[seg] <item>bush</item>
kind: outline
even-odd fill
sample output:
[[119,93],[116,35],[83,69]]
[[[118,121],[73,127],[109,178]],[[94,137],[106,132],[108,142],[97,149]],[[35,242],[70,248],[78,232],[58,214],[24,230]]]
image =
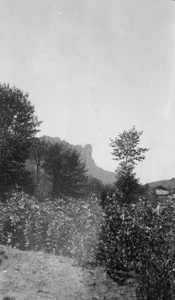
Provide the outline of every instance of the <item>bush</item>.
[[31,224],[31,220],[35,218],[38,212],[39,208],[37,201],[35,198],[25,194],[22,192],[15,193],[12,194],[11,198],[4,203],[0,203],[0,243],[9,245],[13,247],[17,247],[24,250],[28,248],[27,233],[28,228]]
[[67,201],[58,199],[53,202],[48,199],[44,202],[38,202],[35,198],[20,192],[22,193],[14,193],[10,199],[4,204],[1,203],[0,212],[0,243],[9,245],[13,247],[17,247],[23,250],[27,249],[34,250],[41,250],[57,254],[61,254],[76,258],[80,264],[95,263],[95,253],[97,252],[98,244],[98,237],[101,217],[101,209],[96,198],[95,197],[85,200],[76,200],[72,198],[65,200]]
[[85,266],[103,263],[109,276],[120,284],[125,284],[127,279],[133,275],[138,281],[137,292],[137,298],[143,300],[152,300],[154,299],[165,300],[175,299],[175,215],[175,209],[172,203],[167,204],[165,207],[158,210],[152,208],[152,203],[146,203],[141,201],[135,204],[120,206],[116,200],[108,198],[107,204],[103,211],[100,206],[98,200],[94,197],[84,200],[77,200],[72,198],[62,199],[58,199],[54,202],[47,199],[43,202],[38,202],[34,197],[22,193],[14,193],[10,199],[5,203],[0,203],[0,243],[5,244],[22,249],[36,250],[40,250],[58,255],[62,254],[76,259],[80,265]]
[[134,274],[139,281],[139,285],[137,289],[137,293],[138,299],[152,300],[153,299],[174,299],[172,295],[174,291],[173,281],[175,280],[175,262],[174,258],[175,230],[175,208],[171,203],[159,211],[153,210],[151,203],[140,202],[134,205],[135,204],[126,205],[122,207],[111,201],[111,204],[106,207],[105,216],[105,223],[103,230],[101,249],[105,263],[107,272],[108,275],[120,284],[124,284],[127,278]]

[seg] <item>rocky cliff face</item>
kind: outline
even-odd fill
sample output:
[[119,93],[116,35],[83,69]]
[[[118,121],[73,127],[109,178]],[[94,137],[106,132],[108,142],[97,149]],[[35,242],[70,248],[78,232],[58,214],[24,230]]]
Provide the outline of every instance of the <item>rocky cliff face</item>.
[[98,167],[95,163],[94,159],[92,157],[92,146],[89,144],[88,144],[83,147],[81,145],[77,145],[75,146],[78,151],[80,152],[83,159],[86,163],[86,165],[88,169],[88,174],[89,174],[96,178],[100,180],[105,184],[110,183],[114,183],[116,179],[115,177],[115,173],[105,170],[100,167]]
[[[94,160],[92,156],[92,146],[89,144],[88,144],[84,146],[78,145],[75,146],[77,150],[81,155],[83,160],[86,164],[88,171],[87,173],[97,179],[102,181],[103,184],[112,183],[114,183],[116,179],[115,177],[115,173],[105,170],[101,168],[96,165]],[[55,143],[59,143],[61,141],[60,138],[56,137],[53,138],[48,136],[42,136],[41,139],[45,139],[44,140],[53,144]]]

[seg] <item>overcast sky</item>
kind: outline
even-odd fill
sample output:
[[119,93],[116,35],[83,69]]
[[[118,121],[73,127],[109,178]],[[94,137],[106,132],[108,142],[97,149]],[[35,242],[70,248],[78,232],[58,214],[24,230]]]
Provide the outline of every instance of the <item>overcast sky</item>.
[[98,165],[105,169],[114,171],[117,167],[117,163],[112,158],[109,138],[114,138],[124,130],[129,130],[134,124],[139,132],[143,130],[141,141],[141,146],[149,148],[145,161],[140,163],[137,169],[137,174],[142,183],[175,177],[175,1],[165,0],[42,0],[0,0],[0,81],[17,87],[29,93],[29,99],[35,107],[36,114],[43,122],[39,136],[46,135],[53,137],[59,137],[71,143],[84,145],[90,143],[93,148],[93,158]]

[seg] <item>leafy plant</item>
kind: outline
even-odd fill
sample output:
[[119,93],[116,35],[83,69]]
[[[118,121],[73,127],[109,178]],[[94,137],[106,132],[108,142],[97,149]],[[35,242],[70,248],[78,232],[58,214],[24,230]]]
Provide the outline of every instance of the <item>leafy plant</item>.
[[143,300],[163,299],[173,300],[175,296],[174,284],[175,280],[175,210],[173,203],[166,204],[166,206],[156,210],[152,208],[152,203],[140,201],[138,203],[120,206],[116,199],[108,198],[108,203],[102,211],[99,200],[94,197],[85,200],[81,199],[67,198],[67,202],[61,198],[54,201],[47,199],[41,203],[35,198],[21,192],[19,193],[14,193],[10,199],[5,203],[0,203],[0,243],[5,244],[22,249],[42,250],[48,253],[61,254],[75,258],[80,265],[84,266],[101,264],[105,265],[107,274],[114,280],[121,284],[125,284],[128,278],[133,277],[137,280],[138,284],[137,289],[137,298]]
[[117,203],[111,201],[111,205],[108,205],[105,212],[105,222],[102,233],[103,244],[101,242],[101,250],[103,253],[104,261],[106,266],[107,274],[120,284],[124,284],[128,278],[134,275],[137,279],[139,283],[137,290],[138,299],[150,300],[155,299],[174,299],[172,295],[174,295],[174,287],[175,273],[174,269],[175,265],[174,257],[175,231],[175,208],[171,203],[159,211],[152,210],[152,203],[145,203],[141,201],[136,204],[125,205],[122,207]]
[[61,254],[76,258],[76,259],[80,264],[95,263],[96,259],[96,254],[98,247],[98,237],[100,226],[102,212],[97,200],[95,197],[84,200],[76,200],[68,197],[67,202],[61,199],[54,201],[47,199],[43,202],[38,202],[35,198],[21,192],[19,193],[14,193],[10,199],[5,204],[1,203],[0,210],[0,243],[10,245],[24,250],[26,249],[41,250],[54,253],[57,255]]

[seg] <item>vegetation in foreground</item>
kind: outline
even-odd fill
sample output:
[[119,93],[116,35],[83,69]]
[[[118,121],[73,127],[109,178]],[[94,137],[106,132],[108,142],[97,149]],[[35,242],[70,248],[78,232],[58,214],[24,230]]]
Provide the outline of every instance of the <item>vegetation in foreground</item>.
[[[18,89],[9,87],[9,85],[1,84],[0,89],[0,236],[0,243],[24,250],[41,250],[45,252],[72,257],[83,267],[104,265],[108,276],[121,285],[126,283],[131,277],[137,280],[138,285],[136,290],[137,298],[141,300],[173,300],[175,296],[175,211],[173,203],[169,202],[166,206],[158,210],[153,209],[153,201],[146,200],[143,195],[146,191],[141,191],[139,183],[134,170],[137,161],[141,161],[145,158],[144,154],[148,149],[139,147],[141,132],[137,132],[134,126],[129,132],[125,131],[111,142],[115,159],[120,161],[115,186],[103,187],[99,182],[87,178],[85,166],[82,162],[79,154],[65,143],[53,145],[46,144],[35,138],[40,123],[34,113],[34,108],[28,99],[28,95]],[[26,160],[34,160],[36,168],[34,174],[26,172]],[[99,196],[94,195],[92,191],[97,191]]]
[[175,209],[173,204],[169,203],[169,205],[158,212],[153,210],[151,203],[140,202],[136,204],[126,205],[122,207],[110,198],[111,204],[104,209],[101,208],[100,204],[96,198],[92,198],[88,201],[71,199],[66,203],[62,200],[39,202],[34,198],[23,193],[19,193],[14,195],[6,203],[2,203],[0,209],[0,243],[12,246],[24,250],[41,250],[48,253],[61,254],[76,259],[80,266],[88,267],[104,265],[106,269],[107,275],[120,285],[124,285],[130,277],[138,281],[137,294],[138,299],[148,300],[157,299],[174,299],[175,288],[174,283],[175,273],[174,269],[175,265]]

